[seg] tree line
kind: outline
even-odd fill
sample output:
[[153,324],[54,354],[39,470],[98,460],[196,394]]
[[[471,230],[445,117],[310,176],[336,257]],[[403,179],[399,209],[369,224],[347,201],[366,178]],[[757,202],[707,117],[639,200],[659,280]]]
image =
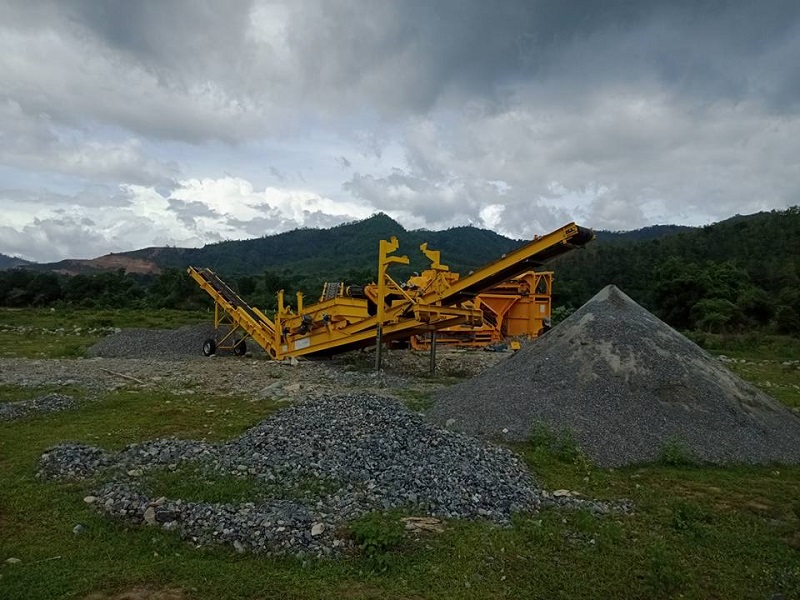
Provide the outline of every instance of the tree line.
[[800,334],[800,207],[734,218],[713,225],[643,242],[594,243],[555,262],[554,304],[577,308],[608,283],[614,283],[634,299],[676,328],[721,333],[756,329],[786,334]]
[[[211,297],[197,285],[184,269],[167,268],[157,275],[140,275],[127,273],[122,270],[92,274],[66,275],[18,268],[0,272],[0,306],[16,308],[29,307],[117,308],[198,310],[214,306]],[[321,293],[324,279],[310,274],[287,269],[268,270],[258,275],[248,274],[221,278],[250,304],[269,312],[277,309],[277,292],[284,290],[287,305],[295,305],[296,292],[304,291],[306,303],[317,301],[316,293]],[[369,270],[350,269],[344,278],[350,283],[365,283],[375,278]]]
[[[555,271],[553,306],[561,307],[560,314],[578,307],[610,282],[677,329],[728,332],[756,330],[796,335],[800,333],[800,207],[786,210],[734,218],[705,228],[665,230],[666,236],[649,239],[626,234],[604,235],[583,250],[575,251],[546,266]],[[69,276],[20,268],[0,272],[0,307],[48,306],[199,309],[212,306],[211,298],[194,283],[183,268],[166,267],[157,275],[133,275],[121,271]],[[350,260],[348,253],[321,253],[318,261],[306,257],[294,263],[253,273],[220,272],[220,276],[251,304],[269,312],[276,309],[276,293],[283,288],[287,304],[295,305],[294,292],[304,291],[306,304],[316,301],[325,280],[362,284],[375,279],[374,251],[366,251],[375,245],[359,234],[357,243],[365,245],[358,261]],[[474,262],[473,243],[482,230],[456,228],[439,234],[443,261],[455,265]],[[391,224],[374,218],[366,225]],[[488,237],[495,244],[496,233]]]

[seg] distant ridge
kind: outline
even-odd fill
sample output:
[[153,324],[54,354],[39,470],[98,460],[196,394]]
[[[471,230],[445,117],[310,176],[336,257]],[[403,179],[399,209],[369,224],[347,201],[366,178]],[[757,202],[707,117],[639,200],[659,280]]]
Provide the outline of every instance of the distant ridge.
[[679,233],[694,231],[698,229],[697,227],[674,225],[655,225],[635,230],[627,231],[596,231],[596,240],[604,242],[618,242],[641,241],[647,241],[661,238]]
[[[200,248],[152,247],[85,260],[69,259],[53,263],[38,264],[16,259],[14,266],[66,274],[89,274],[122,269],[129,273],[156,274],[168,268],[183,269],[190,265],[207,266],[225,275],[254,275],[287,269],[320,278],[340,278],[349,273],[375,271],[378,240],[397,236],[401,243],[400,251],[412,260],[409,270],[418,270],[426,265],[417,248],[423,242],[442,252],[442,259],[456,272],[466,273],[525,243],[475,226],[460,226],[438,231],[408,230],[383,212],[369,218],[324,229],[303,228],[259,238],[218,242]],[[689,262],[700,260],[751,260],[752,248],[738,241],[748,236],[756,236],[762,249],[768,248],[775,261],[785,254],[785,248],[798,246],[797,241],[785,241],[794,237],[797,209],[735,217],[700,228],[671,225],[657,225],[627,232],[596,231],[597,240],[588,246],[586,252],[572,253],[554,262],[553,267],[559,271],[559,288],[568,280],[579,281],[583,289],[574,294],[583,301],[591,296],[590,290],[599,288],[610,280],[623,281],[636,298],[649,298],[650,289],[627,283],[635,272],[638,280],[648,280],[638,272],[649,274],[666,255],[685,256]]]
[[470,226],[457,227],[442,231],[408,230],[387,215],[379,213],[367,219],[324,229],[304,228],[254,239],[220,242],[197,248],[153,247],[86,260],[67,260],[34,266],[38,269],[68,274],[89,273],[122,268],[132,273],[157,273],[166,268],[183,269],[190,265],[206,266],[225,274],[255,274],[270,270],[291,269],[333,278],[342,277],[349,272],[376,269],[378,240],[397,236],[401,244],[400,252],[408,255],[412,262],[407,270],[419,270],[427,265],[417,247],[424,242],[443,252],[443,260],[455,270],[466,272],[494,259],[518,246],[521,242],[484,229]]
[[18,257],[14,257],[10,256],[0,253],[0,270],[10,269],[18,267],[22,267],[33,264],[29,261]]

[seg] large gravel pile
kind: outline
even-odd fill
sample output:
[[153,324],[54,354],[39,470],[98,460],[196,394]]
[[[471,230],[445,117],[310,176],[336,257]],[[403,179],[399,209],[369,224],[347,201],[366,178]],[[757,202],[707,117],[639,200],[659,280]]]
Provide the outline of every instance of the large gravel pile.
[[71,408],[76,405],[73,397],[63,394],[55,393],[51,393],[28,400],[0,403],[0,421],[15,421],[32,415],[62,411]]
[[685,448],[697,459],[714,462],[800,462],[800,419],[782,405],[728,371],[720,362],[630,299],[614,286],[608,286],[552,331],[478,377],[438,392],[429,419],[467,433],[491,438],[528,439],[539,423],[557,431],[568,429],[584,452],[600,466],[615,466],[657,459],[666,448]]
[[[614,506],[575,498],[567,494],[551,495],[539,489],[522,463],[511,451],[435,427],[393,400],[365,394],[320,398],[284,409],[230,442],[219,444],[181,440],[162,440],[132,445],[114,455],[85,445],[67,444],[50,449],[41,457],[39,477],[61,479],[79,479],[97,475],[109,481],[86,500],[112,516],[136,523],[145,522],[180,531],[183,536],[197,544],[230,543],[240,551],[325,554],[347,545],[340,525],[371,510],[386,510],[401,507],[438,517],[481,517],[503,523],[516,511],[531,510],[550,504],[581,506],[598,513],[627,508],[626,502]],[[151,470],[195,468],[210,479],[220,474],[254,478],[264,490],[266,499],[240,504],[217,504],[151,497],[142,481]]]

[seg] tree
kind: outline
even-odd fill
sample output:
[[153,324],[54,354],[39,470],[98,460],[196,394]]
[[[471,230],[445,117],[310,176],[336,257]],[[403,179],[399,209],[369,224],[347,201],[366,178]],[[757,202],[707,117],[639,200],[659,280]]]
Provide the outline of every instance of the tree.
[[740,314],[735,304],[728,300],[717,298],[700,300],[692,307],[690,312],[693,325],[710,333],[722,333],[737,325],[741,320]]

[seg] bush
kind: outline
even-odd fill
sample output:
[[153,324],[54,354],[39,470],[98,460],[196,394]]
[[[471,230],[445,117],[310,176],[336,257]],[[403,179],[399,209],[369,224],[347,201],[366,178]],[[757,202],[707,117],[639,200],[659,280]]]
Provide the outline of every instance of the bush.
[[677,437],[672,437],[666,442],[662,448],[659,462],[665,465],[673,467],[690,466],[696,466],[698,462],[694,455],[684,441]]
[[675,504],[672,509],[672,527],[677,531],[693,534],[695,537],[699,537],[703,531],[702,525],[711,524],[713,519],[710,513],[702,507],[693,503],[682,501]]
[[349,529],[353,540],[361,552],[369,561],[377,571],[386,571],[390,565],[389,553],[400,545],[404,538],[404,526],[396,515],[391,515],[379,513],[370,513],[351,523]]
[[535,451],[545,452],[560,461],[571,463],[584,463],[586,460],[574,437],[573,433],[568,429],[564,429],[560,431],[555,431],[547,425],[543,423],[537,423],[534,427],[531,437],[531,445]]

